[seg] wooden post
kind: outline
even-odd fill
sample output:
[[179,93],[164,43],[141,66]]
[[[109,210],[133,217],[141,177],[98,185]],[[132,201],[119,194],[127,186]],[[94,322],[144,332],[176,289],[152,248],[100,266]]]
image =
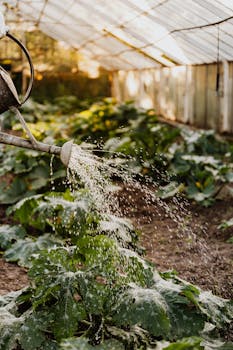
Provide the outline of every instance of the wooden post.
[[184,113],[183,122],[192,124],[193,123],[194,115],[194,87],[193,74],[193,70],[192,66],[186,66],[185,85],[184,105]]

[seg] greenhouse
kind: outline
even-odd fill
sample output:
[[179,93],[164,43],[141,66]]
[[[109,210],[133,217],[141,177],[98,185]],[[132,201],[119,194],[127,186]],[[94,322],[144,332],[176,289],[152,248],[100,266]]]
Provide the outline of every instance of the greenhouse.
[[0,306],[0,350],[233,350],[233,50],[233,0],[91,0],[8,0],[0,2]]

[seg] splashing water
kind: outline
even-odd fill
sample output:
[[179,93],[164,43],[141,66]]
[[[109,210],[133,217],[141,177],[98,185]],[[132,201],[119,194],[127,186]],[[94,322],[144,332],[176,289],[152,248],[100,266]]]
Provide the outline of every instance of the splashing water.
[[[142,198],[145,204],[155,206],[164,210],[166,216],[171,218],[176,223],[180,230],[184,231],[186,227],[187,218],[190,213],[186,210],[185,206],[174,199],[172,208],[164,201],[159,198],[155,187],[159,185],[155,181],[149,178],[141,177],[144,182],[143,184],[140,180],[140,175],[132,170],[127,164],[118,158],[108,159],[99,157],[93,154],[92,150],[86,149],[74,144],[72,148],[68,169],[68,178],[73,187],[78,185],[77,178],[79,178],[85,188],[89,191],[97,210],[101,213],[106,213],[111,214],[122,215],[115,191],[117,187],[112,185],[112,179],[115,178],[119,179],[125,188],[131,190],[132,196],[139,191],[142,195]],[[133,202],[135,200],[131,198]]]
[[112,174],[112,169],[105,164],[103,159],[95,155],[91,151],[83,149],[80,146],[73,144],[70,159],[68,166],[68,176],[69,182],[73,185],[77,185],[77,176],[78,176],[85,188],[89,191],[97,210],[101,213],[105,213],[109,214],[113,211],[118,213],[119,209],[118,204],[114,197],[114,187],[111,182],[110,178]]
[[[173,237],[174,229],[179,237],[187,242],[190,242],[190,246],[194,246],[200,252],[201,260],[206,264],[210,259],[211,253],[204,239],[197,236],[190,225],[192,218],[191,212],[188,209],[188,205],[183,198],[175,196],[169,203],[161,199],[157,194],[159,186],[154,179],[140,175],[131,168],[129,164],[133,159],[129,159],[129,163],[119,158],[101,158],[94,154],[95,149],[89,149],[85,147],[73,144],[67,173],[68,179],[72,189],[77,189],[81,182],[84,187],[88,190],[95,206],[96,210],[101,214],[113,214],[119,216],[128,216],[127,210],[122,212],[122,209],[118,202],[119,196],[115,192],[121,188],[112,184],[112,179],[119,179],[122,186],[131,193],[129,203],[131,207],[137,205],[137,194],[139,193],[145,209],[149,211],[151,206],[153,209],[152,217],[146,217],[147,221],[152,221],[154,215],[162,216],[161,209],[164,216],[171,219],[172,227],[168,224],[167,229]],[[205,228],[194,225],[194,229],[204,233]],[[165,173],[161,175],[165,178],[168,177]]]

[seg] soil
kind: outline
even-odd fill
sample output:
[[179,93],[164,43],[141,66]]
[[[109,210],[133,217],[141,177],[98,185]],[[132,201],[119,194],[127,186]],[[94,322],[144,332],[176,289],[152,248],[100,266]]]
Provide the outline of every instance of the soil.
[[[0,256],[0,295],[3,295],[7,293],[12,291],[16,291],[27,286],[29,282],[28,281],[27,273],[26,269],[20,267],[16,264],[8,263],[2,258]],[[0,209],[0,224],[10,224],[11,220],[7,217],[5,212],[7,207],[1,204]]]
[[[227,298],[233,299],[233,245],[226,241],[233,236],[233,228],[224,231],[218,228],[219,224],[223,221],[233,217],[233,211],[232,200],[228,199],[216,201],[212,207],[206,208],[179,200],[166,201],[161,205],[157,204],[145,197],[145,193],[131,188],[123,188],[118,194],[118,196],[123,215],[131,219],[134,223],[142,232],[140,239],[141,245],[146,248],[146,258],[154,263],[159,271],[176,270],[179,276],[184,279],[199,286],[204,290],[210,290],[215,294]],[[15,265],[5,262],[4,259],[0,259],[0,272],[1,276],[0,287],[0,294],[4,294],[8,292],[20,289],[28,284],[26,270]],[[6,218],[5,213],[6,208],[2,206],[0,209],[0,223],[7,223],[9,219]],[[170,208],[166,211],[166,206]]]
[[28,281],[26,269],[21,268],[15,264],[9,263],[7,263],[4,259],[0,259],[0,271],[1,275],[0,286],[0,295],[3,295],[9,292],[18,290],[28,285]]
[[[131,219],[141,232],[140,244],[146,248],[146,258],[154,263],[159,271],[175,270],[180,277],[198,286],[204,290],[210,290],[216,295],[226,298],[233,299],[233,244],[227,242],[229,238],[233,237],[233,227],[223,230],[219,228],[219,224],[224,220],[228,220],[233,217],[233,210],[232,199],[228,199],[216,201],[213,206],[206,208],[199,205],[190,203],[181,199],[166,201],[160,205],[148,199],[146,193],[130,188],[125,188],[119,193],[120,205],[123,210],[123,215]],[[174,216],[173,220],[170,216]]]

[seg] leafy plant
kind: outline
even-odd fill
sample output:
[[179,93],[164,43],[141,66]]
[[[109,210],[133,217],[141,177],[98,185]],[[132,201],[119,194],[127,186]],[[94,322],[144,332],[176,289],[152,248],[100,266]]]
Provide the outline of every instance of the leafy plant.
[[1,192],[0,199],[0,203],[5,204],[12,204],[25,197],[30,196],[39,192],[42,192],[49,188],[51,181],[63,188],[62,181],[65,175],[65,170],[57,160],[53,162],[54,168],[53,174],[50,174],[50,156],[46,154],[42,154],[36,151],[18,149],[10,146],[6,146],[0,160],[1,164],[0,176],[2,176],[2,180],[0,186]]
[[[167,276],[165,279],[154,272],[154,268],[144,261],[143,266],[135,260],[139,258],[128,255],[129,263],[135,267],[134,271],[127,269],[127,265],[122,264],[116,242],[106,237],[97,236],[94,242],[90,240],[86,247],[60,247],[43,251],[33,258],[32,266],[29,272],[29,276],[33,282],[33,288],[23,292],[14,299],[14,308],[10,307],[12,300],[8,298],[1,312],[5,312],[7,307],[8,316],[13,322],[4,323],[0,331],[2,343],[4,347],[10,339],[6,337],[6,325],[11,339],[17,339],[22,348],[27,350],[41,348],[47,343],[57,345],[61,342],[62,346],[72,347],[76,344],[85,344],[84,349],[103,342],[104,346],[113,342],[117,349],[121,344],[127,349],[145,349],[154,348],[157,339],[161,337],[169,341],[191,335],[200,335],[207,321],[216,331],[231,320],[232,314],[232,305],[226,300],[217,297],[213,297],[211,293],[202,292],[197,288],[177,278]],[[189,340],[182,340],[179,344],[189,344]],[[142,279],[142,269],[148,270]],[[190,341],[190,349],[196,344]],[[101,246],[101,254],[96,252]],[[6,349],[14,349],[11,345]]]
[[[79,191],[74,198],[69,192],[51,197],[40,195],[23,200],[11,209],[18,219],[21,217],[23,225],[28,229],[27,218],[37,229],[47,216],[49,222],[49,211],[54,208],[61,219],[58,225],[52,226],[55,234],[59,233],[65,219],[69,229],[73,221],[72,210],[78,213],[81,207],[81,214],[77,215],[82,232],[70,246],[69,235],[61,242],[51,236],[45,235],[32,239],[24,238],[24,231],[4,225],[1,231],[9,232],[3,244],[7,249],[5,256],[30,266],[29,274],[31,288],[3,299],[0,311],[3,320],[0,330],[1,345],[8,350],[13,350],[17,344],[22,350],[72,348],[78,344],[85,349],[101,346],[108,348],[110,345],[120,349],[154,349],[158,339],[161,338],[167,341],[166,345],[182,347],[190,345],[190,349],[194,349],[198,341],[178,339],[189,336],[201,336],[207,322],[217,332],[230,322],[233,313],[232,304],[228,301],[209,294],[169,273],[159,275],[154,269],[154,266],[146,261],[135,252],[129,244],[127,249],[124,243],[124,237],[129,239],[132,228],[129,222],[112,217],[98,217],[95,228],[90,228],[82,217],[83,213],[88,213],[93,204],[89,203],[87,192]],[[90,216],[84,215],[88,221]],[[176,339],[178,343],[171,344]],[[91,213],[95,219],[95,213]]]
[[29,197],[23,199],[13,206],[9,207],[7,211],[8,215],[13,215],[14,219],[18,221],[24,226],[27,231],[33,227],[40,234],[45,231],[57,235],[73,244],[77,244],[85,236],[105,235],[110,237],[126,248],[138,249],[136,245],[139,235],[139,231],[135,229],[130,221],[113,215],[107,214],[100,215],[96,209],[94,204],[89,194],[86,190],[81,189],[72,193],[68,190],[62,193],[51,192],[43,195],[37,195]]

